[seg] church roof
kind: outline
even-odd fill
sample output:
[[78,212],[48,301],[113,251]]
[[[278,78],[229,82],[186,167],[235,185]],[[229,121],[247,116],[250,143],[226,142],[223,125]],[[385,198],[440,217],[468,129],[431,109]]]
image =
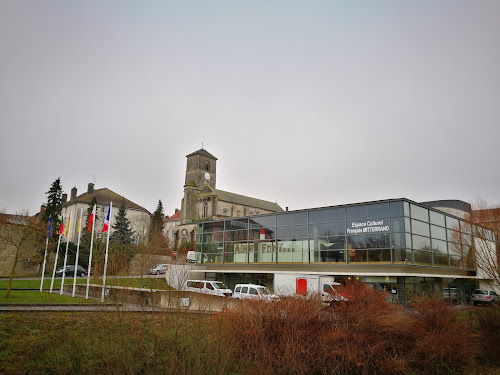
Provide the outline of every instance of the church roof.
[[188,157],[196,155],[201,155],[212,158],[213,159],[218,160],[217,158],[204,149],[203,148],[201,149],[196,151],[188,155],[185,156]]
[[151,214],[148,210],[116,193],[107,188],[100,188],[102,189],[97,189],[90,193],[87,192],[80,195],[74,199],[67,202],[63,204],[63,208],[78,203],[85,203],[89,204],[95,196],[97,204],[104,205],[109,205],[112,200],[117,207],[121,205],[123,200],[127,209],[132,209],[144,211]]
[[199,198],[206,196],[211,196],[216,195],[220,201],[223,201],[261,209],[268,211],[277,212],[283,212],[284,210],[276,203],[268,201],[250,197],[224,191],[218,189],[214,189],[208,186],[204,186],[206,187],[196,196]]

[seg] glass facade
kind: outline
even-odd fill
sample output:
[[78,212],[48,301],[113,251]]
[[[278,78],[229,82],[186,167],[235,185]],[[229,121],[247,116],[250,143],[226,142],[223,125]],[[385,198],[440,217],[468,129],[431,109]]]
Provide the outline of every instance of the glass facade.
[[205,263],[320,264],[324,263],[347,264],[406,264],[474,270],[475,266],[472,258],[474,244],[473,229],[470,224],[460,219],[406,200],[392,200],[379,202],[315,209],[202,222],[197,225],[197,251],[205,254],[199,258]]

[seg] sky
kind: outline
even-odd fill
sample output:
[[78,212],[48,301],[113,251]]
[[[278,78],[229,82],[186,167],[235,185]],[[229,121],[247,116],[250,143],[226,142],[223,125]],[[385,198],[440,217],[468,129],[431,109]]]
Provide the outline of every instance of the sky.
[[12,213],[25,209],[35,214],[47,200],[46,192],[59,176],[66,194],[75,186],[81,195],[94,180],[96,189],[106,187],[153,212],[161,198],[166,216],[181,206],[187,155],[203,147],[217,158],[217,189],[272,201],[292,210],[405,197],[418,202],[445,199],[457,199],[472,203],[480,198],[492,204],[499,204],[500,78],[500,2],[495,0],[343,1],[151,1],[0,0],[0,208]]

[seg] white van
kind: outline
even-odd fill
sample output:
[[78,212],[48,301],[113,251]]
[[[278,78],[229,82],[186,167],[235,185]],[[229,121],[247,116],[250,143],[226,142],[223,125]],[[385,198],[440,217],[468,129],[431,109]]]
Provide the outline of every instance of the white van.
[[188,251],[186,257],[186,262],[191,263],[195,263],[196,261],[195,255],[195,251]]
[[260,285],[250,284],[237,284],[234,289],[233,296],[234,298],[243,299],[259,299],[272,300],[280,298],[271,292],[265,287]]
[[207,255],[205,254],[198,253],[194,251],[188,251],[186,257],[186,262],[189,263],[201,263],[201,260],[203,260],[203,263],[206,263],[208,259]]
[[195,280],[187,280],[185,286],[184,290],[188,291],[208,294],[220,296],[225,296],[229,297],[232,295],[232,291],[225,286],[223,282],[217,281]]

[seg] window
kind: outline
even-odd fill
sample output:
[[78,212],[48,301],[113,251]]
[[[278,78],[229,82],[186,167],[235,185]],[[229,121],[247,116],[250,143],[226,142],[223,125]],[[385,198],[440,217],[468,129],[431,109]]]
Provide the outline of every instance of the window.
[[404,216],[404,209],[403,202],[399,201],[401,202],[391,202],[390,205],[390,214],[392,217],[397,216]]
[[424,236],[430,236],[429,224],[416,220],[411,220],[412,229],[412,233],[417,234]]
[[249,289],[249,294],[254,295],[259,295],[258,291],[256,290],[258,289],[252,288]]
[[427,222],[429,221],[429,210],[425,208],[411,204],[411,217],[420,220]]
[[441,239],[442,240],[446,240],[446,231],[444,228],[433,225],[431,225],[431,234],[433,238]]
[[389,234],[367,234],[365,235],[359,235],[347,236],[347,239],[349,248],[356,249],[383,248],[389,248],[390,241],[389,238]]
[[373,218],[378,218],[387,217],[389,212],[389,203],[378,203],[380,204],[363,205],[357,206],[347,207],[347,220],[357,220]]
[[255,217],[251,219],[251,224],[257,224],[263,227],[275,227],[276,225],[276,215],[273,215],[269,216],[263,216]]
[[209,161],[205,161],[205,169],[206,171],[210,171],[210,163]]
[[306,225],[307,221],[307,212],[297,212],[299,213],[294,213],[282,214],[277,216],[278,222],[278,226]]
[[437,213],[433,211],[430,211],[430,219],[432,224],[434,224],[445,227],[445,216],[442,214]]
[[345,223],[341,221],[341,223],[319,224],[309,226],[309,235],[315,237],[322,236],[341,235],[345,235]]
[[431,249],[430,238],[414,235],[412,236],[413,240],[413,247],[414,249],[425,250],[429,250]]
[[208,205],[206,201],[203,206],[203,214],[202,216],[203,218],[208,217]]
[[248,287],[242,287],[241,292],[243,294],[247,294],[248,292]]
[[206,283],[206,288],[210,290],[214,290],[214,288],[212,284],[210,283]]

